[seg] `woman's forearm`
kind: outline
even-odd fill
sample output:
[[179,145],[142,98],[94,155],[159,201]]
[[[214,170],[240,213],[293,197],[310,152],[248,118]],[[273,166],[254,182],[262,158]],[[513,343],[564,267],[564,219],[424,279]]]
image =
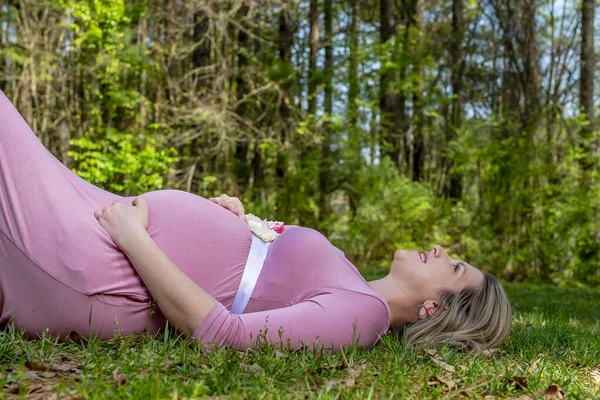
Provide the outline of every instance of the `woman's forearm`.
[[161,310],[170,323],[186,336],[190,337],[217,302],[218,301],[205,291],[179,269],[156,244],[145,230],[139,232],[124,245],[120,246],[132,263],[143,280]]

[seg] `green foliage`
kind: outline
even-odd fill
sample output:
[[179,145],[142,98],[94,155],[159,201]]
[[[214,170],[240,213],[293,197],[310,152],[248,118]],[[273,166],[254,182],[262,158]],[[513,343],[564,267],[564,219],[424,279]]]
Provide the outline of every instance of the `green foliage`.
[[117,132],[109,130],[107,136],[99,141],[93,141],[86,137],[75,140],[70,140],[70,144],[78,149],[69,151],[68,154],[77,164],[72,170],[87,181],[104,188],[115,193],[136,194],[154,190],[162,189],[164,184],[163,177],[169,170],[169,165],[177,161],[177,152],[174,148],[162,149],[157,145],[155,139],[143,136]]
[[399,249],[423,249],[430,248],[437,243],[447,243],[450,239],[445,233],[447,222],[443,200],[436,197],[429,184],[414,182],[398,173],[397,169],[387,157],[381,164],[369,166],[359,171],[353,191],[359,200],[357,209],[353,215],[346,213],[335,226],[331,239],[341,248],[345,250],[347,255],[358,263],[371,265],[371,261],[387,266],[394,252]]
[[578,141],[567,144],[560,160],[554,160],[552,144],[537,143],[534,147],[528,133],[498,137],[498,131],[502,126],[484,121],[479,126],[463,130],[452,147],[453,157],[456,162],[453,173],[463,176],[465,181],[478,183],[466,192],[453,209],[452,216],[462,234],[460,238],[462,256],[476,265],[483,266],[512,280],[536,279],[558,283],[585,282],[589,284],[600,284],[600,195],[600,182],[598,170],[583,170],[581,160],[592,156],[584,152]]

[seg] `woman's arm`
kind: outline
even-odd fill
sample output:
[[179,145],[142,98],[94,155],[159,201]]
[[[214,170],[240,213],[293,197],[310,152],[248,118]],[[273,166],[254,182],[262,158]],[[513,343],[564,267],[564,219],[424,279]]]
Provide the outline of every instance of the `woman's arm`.
[[118,245],[129,258],[168,321],[187,337],[191,336],[213,307],[219,302],[206,292],[177,267],[159,247],[145,230],[139,230]]
[[233,314],[218,302],[194,332],[193,337],[199,340],[205,347],[220,347],[226,345],[231,346],[238,350],[243,350],[256,347],[258,342],[265,341],[297,349],[303,345],[308,346],[319,344],[329,349],[338,350],[343,347],[349,346],[357,342],[359,346],[368,347],[374,345],[389,328],[389,316],[385,305],[379,298],[366,294],[341,289],[330,288],[314,291],[314,295],[296,304],[277,309],[238,314]]

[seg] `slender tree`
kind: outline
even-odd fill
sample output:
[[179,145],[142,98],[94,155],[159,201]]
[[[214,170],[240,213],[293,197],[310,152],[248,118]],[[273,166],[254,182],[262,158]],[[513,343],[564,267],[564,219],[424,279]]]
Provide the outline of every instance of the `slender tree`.
[[594,76],[595,72],[594,41],[594,28],[595,0],[582,0],[581,15],[581,27],[580,76],[580,93],[579,100],[581,109],[590,124],[583,128],[584,137],[588,138],[595,128],[594,97]]
[[[350,44],[350,54],[348,76],[348,83],[349,87],[348,92],[348,117],[349,127],[351,130],[355,130],[358,119],[358,107],[359,83],[358,71],[359,59],[359,36],[360,14],[360,0],[353,0],[352,6],[351,23],[349,38]],[[354,138],[354,142],[356,143],[356,139]]]
[[[325,51],[324,74],[324,111],[327,119],[324,125],[321,149],[321,156],[319,166],[319,203],[320,217],[321,221],[326,221],[331,213],[330,194],[333,185],[331,143],[331,127],[334,125],[330,123],[333,113],[333,84],[332,80],[334,72],[333,67],[333,0],[324,0],[324,43]],[[327,224],[322,224],[326,227],[330,226]]]
[[308,109],[307,111],[309,115],[315,115],[316,111],[317,85],[317,56],[319,49],[319,13],[318,0],[310,0],[309,19],[310,28],[309,39],[309,60],[308,83]]
[[[248,56],[251,51],[250,42],[247,23],[243,23],[238,31],[237,38],[238,45],[237,64],[238,71],[235,75],[236,83],[236,98],[239,104],[235,112],[242,118],[246,118],[250,117],[250,108],[244,99],[249,92],[248,71]],[[238,189],[240,194],[244,193],[249,182],[250,175],[249,144],[249,139],[247,135],[241,135],[235,146],[235,175],[237,179]],[[249,8],[247,3],[243,2],[238,12],[239,16],[242,21],[247,21]]]
[[[400,140],[400,118],[398,112],[400,105],[400,100],[397,86],[398,73],[394,68],[384,67],[380,80],[380,98],[381,118],[383,135],[382,136],[382,142],[383,154],[389,156],[400,168],[403,162],[400,156],[402,147]],[[381,17],[380,32],[381,42],[387,45],[388,51],[388,55],[394,56],[396,47],[396,6],[394,0],[380,0],[380,13]]]
[[[455,139],[457,130],[461,128],[463,107],[462,102],[463,95],[462,93],[464,69],[465,63],[462,51],[464,36],[464,7],[463,0],[452,0],[452,34],[450,38],[449,55],[451,74],[452,100],[445,132],[445,142],[449,143]],[[449,154],[445,153],[443,165],[450,174],[450,179],[445,179],[444,192],[448,198],[459,199],[462,189],[460,175],[450,172],[452,169],[452,160]]]

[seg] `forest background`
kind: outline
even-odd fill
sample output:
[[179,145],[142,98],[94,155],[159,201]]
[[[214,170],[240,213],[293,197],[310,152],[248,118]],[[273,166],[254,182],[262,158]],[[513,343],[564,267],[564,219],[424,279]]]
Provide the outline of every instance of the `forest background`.
[[594,0],[248,0],[58,0],[0,0],[0,88],[11,99],[43,143],[62,162],[89,182],[125,197],[161,189],[179,189],[207,197],[224,193],[240,197],[249,213],[319,229],[359,267],[387,267],[396,248],[429,249],[436,242],[466,260],[507,280],[596,285],[600,283],[600,139],[596,118],[599,99]]

